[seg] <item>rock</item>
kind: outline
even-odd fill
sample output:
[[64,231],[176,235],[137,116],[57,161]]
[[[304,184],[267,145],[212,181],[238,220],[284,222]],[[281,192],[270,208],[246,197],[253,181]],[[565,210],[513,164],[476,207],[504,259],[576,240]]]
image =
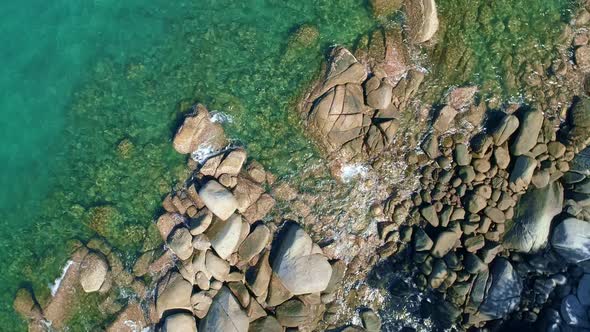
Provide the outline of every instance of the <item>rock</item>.
[[195,236],[203,233],[207,230],[211,223],[213,219],[213,214],[207,209],[205,208],[200,211],[192,218],[188,221],[188,225],[190,230],[191,235]]
[[250,295],[245,285],[241,282],[229,282],[227,285],[240,304],[242,308],[248,308],[250,303],[251,299]]
[[332,273],[330,281],[324,293],[330,293],[335,292],[338,288],[345,275],[347,267],[346,263],[341,260],[337,260],[331,264],[332,268]]
[[381,81],[377,88],[367,93],[366,101],[368,106],[377,109],[386,109],[391,104],[392,96],[392,92],[393,86],[389,83],[385,81]]
[[266,251],[259,260],[255,266],[250,268],[246,273],[245,277],[247,285],[255,296],[260,297],[266,295],[270,280],[271,280],[272,270],[269,263],[269,253],[270,252]]
[[463,167],[459,167],[457,174],[461,179],[464,183],[471,183],[475,178],[475,172],[472,166],[461,166]]
[[464,266],[466,271],[472,274],[478,274],[483,272],[487,270],[488,268],[487,266],[479,257],[472,253],[465,253],[463,261]]
[[370,5],[374,16],[378,18],[384,18],[389,16],[397,11],[401,8],[403,0],[369,0]]
[[270,279],[270,283],[268,289],[268,295],[266,301],[267,305],[272,306],[277,306],[283,303],[293,297],[293,295],[285,286],[277,275],[273,272]]
[[312,319],[311,314],[311,309],[301,301],[293,299],[282,304],[276,308],[276,317],[278,321],[282,326],[289,327],[295,327],[307,325]]
[[167,244],[170,250],[181,260],[186,260],[191,256],[193,252],[192,241],[192,237],[188,229],[184,227],[178,227],[170,233],[167,240]]
[[554,141],[547,144],[548,149],[548,153],[552,156],[557,159],[563,157],[566,151],[566,146],[559,142]]
[[573,218],[567,218],[555,227],[551,240],[551,243],[555,251],[557,251],[568,263],[578,263],[590,259],[590,223]]
[[206,271],[210,273],[215,279],[223,282],[227,280],[230,271],[230,267],[229,263],[225,260],[219,257],[212,252],[207,250],[205,261],[205,265]]
[[219,218],[223,220],[227,220],[235,212],[238,207],[238,203],[235,197],[230,191],[214,180],[209,180],[201,187],[198,193],[202,200],[209,210]]
[[432,271],[429,277],[429,284],[431,288],[436,289],[440,287],[445,280],[448,274],[447,267],[445,263],[442,259],[436,259],[433,264]]
[[105,258],[100,254],[92,252],[85,256],[85,257],[81,263],[80,270],[80,282],[84,291],[87,293],[95,292],[100,290],[107,277],[109,266]]
[[580,280],[578,284],[577,291],[576,293],[579,301],[583,306],[590,306],[590,274],[584,274]]
[[271,235],[268,227],[264,225],[260,225],[253,230],[248,236],[240,246],[238,250],[238,254],[241,260],[248,262],[256,255],[258,255],[265,247],[268,243]]
[[457,144],[454,151],[454,158],[458,166],[466,166],[470,165],[471,161],[471,156],[469,153],[468,147],[464,144]]
[[298,224],[294,223],[287,223],[283,228],[279,234],[276,246],[272,248],[274,258],[271,263],[272,269],[280,279],[286,288],[292,293],[296,295],[320,292],[324,291],[327,287],[331,277],[332,269],[327,259],[323,254],[315,253],[312,240]]
[[173,141],[173,145],[176,151],[182,154],[188,154],[197,150],[201,147],[207,147],[216,150],[223,148],[227,143],[225,138],[223,129],[219,123],[215,123],[211,121],[209,113],[205,107],[199,104],[195,108],[196,114],[186,117],[182,125],[178,130]]
[[274,199],[270,195],[266,194],[262,194],[258,200],[246,210],[243,214],[244,219],[251,223],[251,224],[255,222],[264,218],[272,209],[276,203]]
[[239,244],[240,236],[242,228],[242,221],[240,215],[235,214],[226,220],[216,219],[214,221],[207,231],[206,234],[210,241],[213,248],[222,259],[227,259],[232,253],[236,251]]
[[416,1],[405,1],[405,7],[407,19],[409,27],[410,38],[413,42],[422,43],[431,39],[437,31],[439,26],[439,22],[437,12],[435,0],[418,0]]
[[161,235],[162,239],[167,239],[172,230],[177,226],[183,224],[184,220],[180,214],[174,213],[165,213],[158,218],[156,225]]
[[422,215],[432,226],[437,227],[438,227],[439,223],[439,219],[437,215],[437,213],[433,205],[429,205],[420,209],[420,211]]
[[195,318],[191,314],[182,312],[178,313],[168,316],[165,320],[162,329],[163,332],[197,332],[197,328]]
[[543,123],[544,117],[542,112],[529,110],[523,113],[518,134],[510,148],[512,155],[519,156],[529,152],[537,143],[537,138],[539,135]]
[[512,172],[509,179],[509,186],[513,191],[518,192],[525,190],[531,182],[537,163],[536,159],[523,155],[522,155],[517,158]]
[[512,266],[506,259],[500,258],[496,258],[493,263],[490,272],[489,290],[482,304],[479,309],[481,314],[485,316],[487,320],[491,320],[505,317],[510,313],[515,310],[520,302],[521,293],[523,288],[522,280]]
[[473,253],[477,252],[479,249],[483,248],[485,244],[485,240],[483,236],[481,235],[471,237],[467,238],[464,242],[464,246],[467,251]]
[[590,46],[585,45],[580,47],[575,50],[575,60],[578,67],[582,72],[586,73],[590,72]]
[[380,332],[381,330],[381,320],[379,316],[372,310],[366,310],[362,312],[361,313],[361,320],[363,324],[363,326],[367,332]]
[[532,179],[531,180],[531,184],[536,188],[543,188],[548,185],[551,179],[551,175],[549,171],[550,170],[536,170],[533,175]]
[[504,213],[499,209],[494,207],[488,207],[484,209],[484,214],[488,217],[494,222],[498,224],[503,223],[504,223],[506,218],[505,217]]
[[479,195],[475,194],[472,194],[468,199],[467,204],[467,208],[469,212],[473,213],[477,213],[484,209],[487,205],[487,200],[483,197]]
[[366,80],[367,73],[365,66],[358,62],[358,61],[349,50],[342,47],[337,47],[332,50],[330,65],[323,82],[313,94],[312,99],[315,99],[334,87],[338,85],[344,85],[349,83],[360,84]]
[[478,86],[471,86],[469,87],[462,87],[453,89],[449,94],[447,98],[448,105],[459,111],[463,110],[468,107],[472,105],[474,97],[478,90]]
[[[590,128],[590,98],[584,97],[574,104],[571,111],[570,121],[572,126],[576,127],[585,128]],[[585,47],[590,50],[590,45]],[[590,71],[590,66],[588,68]]]
[[437,238],[434,246],[432,250],[432,256],[439,258],[441,258],[451,251],[455,246],[456,243],[460,236],[457,232],[451,231],[444,231],[439,234]]
[[216,332],[220,331],[235,332],[247,332],[250,324],[247,314],[227,287],[223,286],[214,298],[206,317],[200,321],[198,330],[201,332]]
[[491,167],[491,165],[489,161],[485,159],[474,159],[472,163],[473,166],[475,171],[479,173],[485,173],[489,171]]
[[520,122],[516,116],[512,115],[506,115],[501,121],[495,129],[491,132],[495,146],[500,146],[504,144],[512,135],[518,129]]
[[232,176],[237,176],[241,170],[244,163],[247,157],[246,152],[242,149],[237,149],[229,152],[225,157],[217,168],[216,171],[215,177],[219,177],[223,174],[228,174]]
[[571,326],[575,326],[581,328],[590,328],[590,324],[588,315],[585,308],[581,304],[578,299],[575,295],[570,294],[563,299],[561,304],[560,313],[566,324]]
[[283,328],[276,319],[272,316],[266,316],[266,317],[258,319],[251,323],[248,332],[282,332]]
[[421,148],[431,160],[432,160],[436,159],[439,155],[440,153],[438,149],[438,140],[437,136],[431,133],[424,140],[421,145]]
[[38,320],[42,319],[41,308],[35,300],[33,296],[32,292],[24,288],[22,288],[17,291],[15,298],[13,302],[13,306],[14,310],[24,318]]
[[236,187],[234,188],[233,193],[238,203],[238,212],[243,213],[251,206],[257,201],[264,192],[264,188],[254,182],[239,176]]
[[432,248],[433,244],[433,242],[427,234],[422,229],[422,228],[416,228],[413,233],[414,247],[415,251],[428,251]]
[[142,331],[145,329],[147,329],[150,324],[146,320],[144,312],[140,304],[135,302],[130,302],[127,306],[122,312],[118,314],[116,320],[111,323],[106,330],[106,332],[129,332]]
[[501,147],[497,147],[494,151],[493,156],[494,154],[494,159],[497,166],[501,169],[507,169],[510,163],[510,154],[507,148]]
[[174,272],[170,272],[159,281],[158,284],[156,294],[156,308],[159,318],[162,318],[165,312],[169,310],[184,309],[182,310],[192,311],[192,307],[190,298],[192,293],[193,285],[182,277],[179,273]]
[[261,184],[265,182],[266,180],[266,170],[265,172],[263,165],[256,161],[251,161],[247,168],[247,172],[251,179],[255,181],[256,183]]
[[458,112],[455,108],[447,105],[442,108],[439,112],[437,117],[433,124],[433,128],[439,132],[444,132],[449,129],[449,128]]
[[532,189],[522,196],[517,206],[513,221],[505,234],[503,241],[505,248],[524,253],[534,253],[545,247],[547,244],[553,218],[561,212],[562,208],[564,195],[562,185],[558,182],[554,182],[544,188],[540,189]]

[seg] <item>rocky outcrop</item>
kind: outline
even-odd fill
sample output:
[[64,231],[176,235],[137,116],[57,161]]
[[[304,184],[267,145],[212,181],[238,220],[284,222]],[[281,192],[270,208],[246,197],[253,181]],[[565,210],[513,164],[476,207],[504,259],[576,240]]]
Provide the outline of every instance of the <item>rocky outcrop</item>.
[[507,230],[503,240],[503,245],[505,248],[524,253],[533,253],[545,247],[548,242],[552,219],[561,212],[563,205],[563,186],[558,182],[554,182],[549,185],[540,189],[534,188],[528,191],[520,200],[515,211],[515,216],[512,222],[512,226]]

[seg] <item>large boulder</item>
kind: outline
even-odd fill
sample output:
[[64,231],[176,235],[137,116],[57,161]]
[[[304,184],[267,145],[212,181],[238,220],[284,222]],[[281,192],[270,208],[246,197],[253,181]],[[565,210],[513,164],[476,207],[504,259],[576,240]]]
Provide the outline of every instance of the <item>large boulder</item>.
[[578,263],[590,259],[590,223],[573,218],[568,218],[555,227],[551,240],[551,243],[555,251],[557,251],[564,259],[570,263]]
[[226,259],[234,252],[236,251],[240,241],[240,236],[242,228],[242,219],[240,215],[235,214],[226,220],[215,219],[212,224],[208,229],[206,233],[207,237],[208,237],[213,248],[221,258]]
[[537,163],[536,159],[525,155],[521,155],[516,159],[514,167],[510,175],[509,182],[510,187],[513,191],[518,192],[525,190],[531,182]]
[[326,289],[331,279],[332,269],[327,259],[322,253],[315,249],[311,238],[300,226],[295,223],[287,223],[281,231],[271,254],[272,260],[271,265],[274,272],[280,279],[283,284],[292,294],[296,295],[321,292]]
[[159,319],[161,318],[167,310],[176,310],[181,309],[191,311],[192,307],[190,298],[192,293],[193,285],[183,278],[181,274],[174,272],[170,272],[159,281],[156,292],[156,308]]
[[544,117],[541,111],[528,110],[521,114],[520,126],[518,134],[510,148],[512,154],[516,156],[522,155],[530,151],[537,143],[537,137],[538,137],[542,127]]
[[173,145],[176,151],[182,154],[188,154],[205,147],[215,150],[223,148],[227,143],[225,138],[223,129],[219,123],[212,122],[209,113],[205,107],[199,104],[195,108],[195,114],[187,116],[184,121],[182,126],[178,130],[173,141]]
[[238,202],[231,192],[217,181],[212,179],[206,182],[200,189],[198,193],[204,203],[210,211],[222,220],[227,220],[235,212],[238,207]]
[[93,292],[99,291],[106,279],[109,268],[108,264],[106,260],[102,255],[93,252],[88,254],[84,259],[81,264],[80,269],[80,282],[84,291],[88,293]]
[[343,47],[336,47],[332,52],[329,67],[323,81],[312,94],[313,95],[312,99],[315,99],[334,87],[338,85],[344,85],[349,83],[360,84],[367,78],[367,71],[364,65],[359,62],[350,51]]
[[181,313],[177,313],[169,316],[165,319],[162,330],[164,332],[197,332],[197,328],[195,318],[191,314],[182,312]]
[[201,332],[216,332],[220,331],[229,332],[247,332],[249,328],[249,319],[246,313],[232,293],[227,287],[223,286],[219,291],[215,297],[214,297],[207,315],[200,321],[198,330]]
[[533,253],[545,247],[548,241],[552,219],[561,212],[563,204],[563,187],[560,183],[556,181],[541,189],[531,189],[521,198],[517,206],[513,220],[510,227],[505,234],[503,244],[504,248],[526,253]]
[[479,312],[488,320],[498,319],[504,317],[511,312],[516,309],[520,301],[521,293],[523,288],[523,284],[521,279],[508,260],[501,258],[496,258],[492,265],[490,273],[490,279],[488,282],[489,288],[483,302],[479,308]]
[[422,43],[431,39],[437,31],[439,27],[439,22],[435,0],[406,0],[405,5],[407,20],[409,27],[410,38],[413,42]]

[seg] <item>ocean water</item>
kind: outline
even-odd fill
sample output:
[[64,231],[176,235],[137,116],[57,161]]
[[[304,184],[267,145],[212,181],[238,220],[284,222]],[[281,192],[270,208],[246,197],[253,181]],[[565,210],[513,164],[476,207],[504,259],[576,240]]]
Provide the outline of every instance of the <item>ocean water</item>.
[[[26,327],[11,309],[14,294],[19,287],[31,287],[42,304],[50,298],[52,285],[66,263],[74,240],[86,241],[94,236],[102,236],[119,251],[124,261],[131,263],[139,253],[161,245],[152,225],[163,196],[170,191],[176,180],[185,178],[184,158],[173,151],[170,141],[182,115],[195,102],[202,102],[226,118],[226,131],[239,144],[245,145],[251,155],[279,176],[293,176],[318,155],[303,133],[295,109],[296,98],[317,73],[331,45],[338,44],[353,45],[358,36],[376,26],[365,0],[211,0],[147,1],[85,0],[75,1],[5,0],[0,3],[0,64],[0,139],[0,331],[23,331]],[[474,54],[474,70],[466,77],[452,77],[453,85],[469,81],[476,75],[496,78],[499,64],[490,39],[498,31],[482,29],[471,17],[463,39],[459,33],[447,41],[470,49]],[[523,20],[520,11],[528,5],[545,10],[555,22],[563,22],[562,11],[566,0],[518,0],[514,10],[510,1],[502,1],[491,24],[511,18]],[[553,44],[554,33],[538,37],[548,20],[530,20],[517,31],[504,28],[499,35],[505,37],[499,52],[508,52],[519,38],[541,38]],[[100,330],[106,323],[96,309],[99,298],[90,298],[73,318],[71,331]],[[440,0],[441,12],[449,15],[453,28],[462,22],[460,11],[468,0]],[[476,0],[482,6],[488,1]]]
[[[68,1],[9,0],[1,2],[0,47],[0,139],[0,235],[0,331],[17,331],[26,327],[11,309],[13,296],[18,287],[31,287],[42,304],[50,298],[50,285],[58,277],[68,258],[73,240],[85,241],[94,236],[102,236],[119,250],[124,261],[131,262],[138,253],[159,245],[151,225],[163,196],[170,191],[176,179],[185,179],[184,158],[173,151],[170,142],[181,115],[196,101],[204,102],[214,110],[229,115],[228,131],[235,140],[246,145],[251,154],[281,176],[295,173],[315,152],[299,128],[296,114],[288,112],[301,88],[314,77],[330,45],[338,43],[351,45],[359,34],[369,30],[375,23],[363,0],[326,1],[322,0],[289,1],[261,0],[138,1],[92,0]],[[95,330],[105,326],[98,315],[86,312],[74,317],[71,330]],[[293,37],[294,30],[304,24],[312,28],[298,38]]]

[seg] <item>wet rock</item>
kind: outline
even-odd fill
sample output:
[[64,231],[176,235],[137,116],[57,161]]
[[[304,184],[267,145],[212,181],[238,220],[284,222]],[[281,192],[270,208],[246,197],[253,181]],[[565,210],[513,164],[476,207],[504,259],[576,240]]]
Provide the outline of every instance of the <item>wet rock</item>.
[[88,293],[99,291],[107,278],[107,274],[109,269],[109,266],[105,258],[101,255],[97,253],[88,253],[83,260],[80,267],[80,283],[84,291]]
[[15,298],[13,302],[13,307],[18,314],[25,318],[30,319],[42,319],[41,309],[35,300],[32,293],[28,289],[22,288],[17,291]]
[[450,106],[445,106],[440,110],[436,119],[433,124],[433,128],[439,132],[444,132],[449,129],[449,128],[458,112],[456,109]]
[[423,228],[416,228],[413,233],[413,235],[414,247],[415,251],[428,251],[432,248],[433,244],[433,242],[427,234],[421,229]]
[[206,317],[200,321],[198,330],[201,332],[215,332],[219,331],[238,332],[247,332],[250,324],[248,316],[229,289],[227,287],[223,286],[214,298]]
[[401,0],[369,0],[370,5],[374,16],[380,18],[388,17],[389,16],[397,11],[401,8],[403,1]]
[[242,220],[239,214],[234,214],[226,220],[216,219],[214,221],[207,231],[206,234],[210,241],[213,248],[222,259],[227,259],[232,253],[236,251],[239,243],[242,226]]
[[237,149],[229,152],[226,157],[225,157],[217,168],[215,177],[219,177],[223,174],[228,174],[232,176],[238,175],[247,157],[246,152],[242,149]]
[[182,277],[179,273],[171,272],[162,278],[158,283],[156,294],[156,307],[159,319],[161,318],[167,310],[183,309],[188,311],[192,311],[192,307],[190,298],[192,293],[193,285]]
[[254,229],[243,242],[240,246],[238,250],[238,254],[241,260],[250,261],[253,257],[261,252],[268,243],[270,239],[270,231],[266,225],[260,225]]
[[506,115],[501,121],[491,134],[493,138],[495,146],[501,146],[515,133],[519,126],[520,122],[516,116],[512,115]]
[[405,1],[405,7],[407,19],[409,27],[410,39],[417,43],[422,43],[431,39],[437,31],[439,26],[439,22],[437,12],[435,0],[418,0],[416,1]]
[[367,332],[380,332],[381,330],[381,320],[380,318],[374,311],[370,310],[366,310],[362,312],[361,313],[361,320],[363,324],[363,326]]
[[557,225],[554,230],[551,240],[551,243],[555,251],[556,251],[570,263],[578,263],[590,259],[590,223],[573,218],[568,218]]
[[251,323],[248,332],[282,332],[283,328],[276,319],[272,316],[267,316],[256,320]]
[[541,130],[544,118],[543,113],[539,111],[525,111],[521,118],[518,134],[510,148],[511,153],[516,156],[522,155],[530,151],[537,143],[537,138]]
[[584,306],[590,306],[590,274],[584,274],[580,280],[578,284],[577,290],[576,294],[580,303]]
[[168,316],[165,320],[162,328],[163,332],[177,332],[181,331],[186,332],[197,332],[197,328],[195,318],[191,314],[182,312]]
[[178,227],[170,233],[167,240],[167,244],[171,251],[181,260],[186,260],[191,256],[193,252],[192,241],[192,237],[188,229],[184,227]]
[[523,288],[522,280],[509,262],[505,259],[501,258],[497,258],[493,263],[491,268],[490,279],[491,285],[483,302],[479,309],[481,314],[485,315],[489,319],[496,319],[501,318],[514,311],[520,302],[521,293]]
[[531,182],[537,162],[534,158],[528,156],[522,155],[517,158],[512,172],[509,179],[509,183],[510,187],[513,191],[518,192],[525,190]]
[[244,219],[251,223],[251,224],[259,220],[262,220],[272,209],[276,203],[274,199],[269,195],[265,193],[261,195],[259,199],[244,212],[243,215]]
[[438,149],[438,140],[437,136],[433,134],[429,134],[424,140],[421,145],[421,149],[426,153],[429,158],[433,160],[437,158],[439,156],[440,152]]
[[235,212],[238,207],[238,203],[235,197],[230,191],[214,180],[208,180],[201,188],[198,193],[204,203],[210,211],[222,220],[227,220]]
[[503,242],[504,247],[518,252],[529,253],[533,253],[545,247],[548,241],[549,234],[553,218],[560,213],[562,209],[564,193],[562,185],[558,182],[554,182],[544,188],[540,189],[532,189],[522,196],[517,206],[512,225],[506,232]]
[[478,86],[471,86],[469,87],[462,87],[453,89],[448,96],[447,101],[450,106],[459,111],[463,110],[468,107],[472,105],[474,97],[478,90]]
[[586,73],[590,72],[590,46],[585,45],[580,47],[575,50],[575,60],[578,67],[582,72]]
[[444,231],[439,234],[437,238],[434,246],[432,250],[432,255],[435,257],[440,258],[444,256],[448,253],[454,248],[456,243],[460,236],[457,232],[451,231]]
[[147,328],[149,324],[146,319],[142,308],[140,304],[135,302],[128,304],[127,306],[108,327],[105,332],[134,332],[134,328],[136,330],[142,331]]
[[233,193],[238,203],[238,211],[242,213],[244,212],[257,201],[264,192],[264,188],[254,182],[239,176],[236,186],[233,190]]
[[197,150],[201,147],[208,147],[214,150],[218,150],[224,147],[227,143],[225,138],[223,129],[220,124],[211,122],[209,113],[205,107],[199,104],[195,108],[196,114],[186,117],[182,125],[178,130],[173,141],[173,145],[176,151],[182,154],[188,154]]
[[277,247],[272,249],[274,258],[271,264],[273,270],[288,290],[295,295],[320,292],[324,291],[328,285],[331,277],[332,269],[325,255],[314,252],[312,239],[309,236],[300,226],[294,223],[287,223],[283,228],[278,236]]
[[575,295],[567,295],[562,301],[560,311],[561,315],[567,325],[574,326],[581,328],[590,328],[590,324],[588,315],[586,310],[581,304],[578,299]]

